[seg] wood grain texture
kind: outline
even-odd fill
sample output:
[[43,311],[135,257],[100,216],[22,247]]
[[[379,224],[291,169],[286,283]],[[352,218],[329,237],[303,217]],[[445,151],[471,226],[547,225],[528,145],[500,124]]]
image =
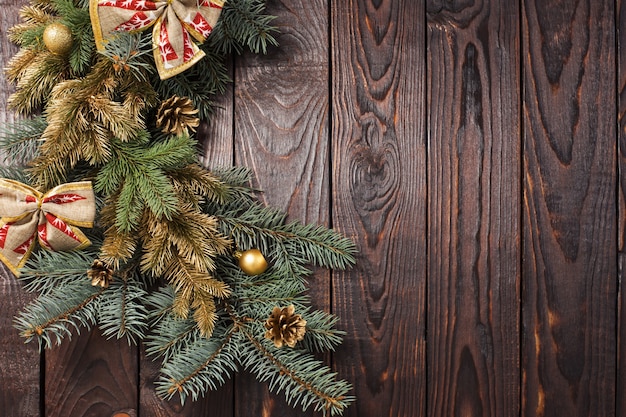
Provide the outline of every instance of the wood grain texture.
[[347,410],[346,416],[424,416],[426,387],[425,362],[426,206],[425,79],[425,2],[412,0],[346,1],[331,1],[332,61],[333,75],[332,84],[333,226],[354,239],[360,250],[354,270],[333,274],[333,310],[341,319],[339,327],[348,331],[343,344],[333,358],[339,375],[354,383],[357,402]]
[[109,417],[121,411],[136,417],[138,405],[138,365],[137,348],[128,344],[126,340],[106,340],[97,329],[87,332],[80,335],[74,335],[71,340],[65,340],[62,345],[46,351],[45,370],[45,417]]
[[40,416],[40,356],[38,352],[36,343],[25,345],[17,330],[13,326],[13,318],[32,300],[32,296],[25,294],[17,280],[5,266],[0,264],[0,415],[20,417],[35,417]]
[[551,2],[526,0],[523,9],[524,158],[523,269],[523,416],[615,416],[616,322],[617,280],[615,128],[615,51],[614,2],[585,0]]
[[428,416],[519,416],[519,342],[520,248],[520,146],[521,142],[519,93],[519,4],[515,1],[454,2],[430,1],[428,5],[428,129],[429,133],[428,176]]
[[[2,32],[2,36],[0,36],[0,63],[4,69],[9,61],[18,50],[17,46],[10,42],[7,35],[7,30],[20,22],[19,10],[22,6],[28,4],[27,0],[0,0],[0,7],[2,11],[0,14],[0,29]],[[0,75],[0,127],[7,122],[11,122],[16,119],[16,115],[7,109],[7,104],[10,94],[14,91],[14,87],[8,83],[6,77]]]
[[626,266],[626,2],[618,0],[617,17],[616,21],[618,25],[616,29],[618,34],[617,45],[618,72],[617,76],[618,124],[618,171],[619,175],[618,192],[619,203],[618,220],[618,281],[619,285],[618,302],[618,368],[616,416],[626,415],[626,395],[622,394],[626,392]]
[[[277,17],[273,24],[279,28],[279,47],[271,48],[267,55],[246,55],[241,59],[236,60],[234,101],[235,139],[235,163],[252,169],[254,185],[263,191],[259,198],[266,204],[286,211],[290,219],[306,223],[329,224],[329,167],[328,120],[329,105],[328,84],[328,7],[324,0],[271,0],[267,2],[267,12]],[[236,376],[235,416],[270,416],[275,417],[313,415],[287,405],[282,394],[278,396],[268,394],[267,385],[258,383],[252,376],[242,373]],[[328,310],[330,305],[330,274],[326,271],[320,271],[309,279],[313,307]]]
[[[13,317],[32,300],[32,296],[25,294],[15,277],[2,265],[0,269],[0,414],[19,417],[26,416],[35,417],[40,415],[40,358],[36,344],[25,345],[17,330],[13,326]],[[0,66],[5,67],[18,49],[14,44],[10,43],[6,34],[6,30],[19,22],[19,9],[27,2],[23,0],[0,0],[0,29],[3,33],[0,37]],[[0,127],[4,127],[6,123],[16,120],[15,114],[7,108],[8,97],[15,90],[8,82],[5,77],[0,77]],[[0,149],[0,159],[5,154]]]

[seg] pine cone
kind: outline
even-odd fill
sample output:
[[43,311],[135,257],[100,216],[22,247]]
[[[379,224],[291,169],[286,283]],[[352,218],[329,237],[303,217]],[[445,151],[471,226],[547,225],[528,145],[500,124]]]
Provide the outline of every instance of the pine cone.
[[303,339],[306,331],[306,320],[302,319],[300,315],[294,314],[295,308],[291,305],[285,308],[275,307],[265,324],[266,331],[265,338],[273,341],[275,347],[280,348],[285,344],[290,347],[293,348],[297,342]]
[[195,116],[199,111],[195,109],[192,101],[188,98],[184,97],[173,96],[162,103],[158,110],[156,124],[164,133],[180,135],[183,133],[189,133],[189,130],[194,131],[199,125],[199,119]]
[[107,288],[112,280],[113,276],[113,270],[104,262],[96,258],[93,263],[90,270],[87,271],[87,274],[91,281],[92,286],[100,286],[104,288]]

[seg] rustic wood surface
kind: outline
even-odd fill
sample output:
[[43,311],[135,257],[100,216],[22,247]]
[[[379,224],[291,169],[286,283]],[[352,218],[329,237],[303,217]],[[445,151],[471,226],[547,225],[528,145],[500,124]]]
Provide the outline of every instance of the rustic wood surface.
[[[41,359],[36,345],[25,345],[13,325],[13,318],[16,312],[22,309],[32,300],[32,296],[26,295],[11,273],[2,265],[0,272],[0,413],[7,412],[6,415],[25,416],[38,416],[41,403],[40,395],[42,391],[40,385]],[[13,0],[0,0],[0,27],[2,31],[0,38],[0,66],[4,67],[8,61],[18,50],[16,46],[10,43],[5,33],[7,28],[11,27],[19,22],[19,12],[22,2]],[[4,77],[0,77],[0,126],[15,120],[17,116],[6,110],[7,100],[13,88]],[[4,157],[4,152],[0,149],[0,158]]]
[[[221,99],[213,121],[200,127],[202,162],[208,166],[244,165],[252,169],[263,202],[287,211],[291,219],[333,226],[355,240],[359,250],[357,267],[344,272],[317,271],[309,281],[314,305],[338,314],[346,339],[338,351],[323,358],[353,385],[357,401],[344,415],[364,417],[469,416],[626,416],[626,292],[623,285],[626,254],[626,4],[621,0],[481,0],[268,0],[269,11],[277,16],[280,46],[270,48],[267,55],[232,57],[232,84]],[[35,345],[22,343],[11,319],[30,299],[13,276],[3,268],[0,274],[0,416],[144,417],[205,416],[219,417],[315,415],[294,410],[244,371],[219,391],[184,406],[159,399],[152,389],[158,366],[139,349],[86,331],[40,356]],[[0,0],[0,58],[3,68],[18,48],[8,42],[5,31],[19,20],[18,9],[28,0]],[[5,102],[12,88],[3,78],[0,82],[0,126],[14,119]]]
[[615,416],[616,383],[617,223],[615,147],[616,99],[614,3],[610,1],[549,2],[525,1],[523,11],[523,63],[524,198],[523,235],[523,382],[522,411],[524,416]]
[[520,90],[519,61],[519,2],[494,0],[480,3],[453,4],[432,1],[428,3],[428,130],[429,134],[428,175],[428,343],[428,416],[470,415],[475,416],[519,416],[519,379],[520,185],[520,111],[518,94]]
[[617,53],[618,72],[617,76],[618,124],[618,194],[619,201],[618,222],[618,275],[619,290],[618,306],[619,310],[618,321],[618,350],[617,399],[617,416],[626,415],[626,395],[622,394],[626,391],[626,291],[625,287],[626,273],[626,28],[626,2],[618,0],[617,19],[618,24]]
[[425,109],[425,52],[424,7],[422,1],[396,0],[382,2],[332,1],[332,65],[333,225],[355,240],[360,251],[355,269],[335,274],[333,280],[334,312],[342,318],[341,325],[347,332],[345,343],[334,357],[339,374],[354,382],[357,403],[345,414],[351,416],[419,416],[425,409],[426,369],[425,317],[426,259],[426,141],[424,125]]

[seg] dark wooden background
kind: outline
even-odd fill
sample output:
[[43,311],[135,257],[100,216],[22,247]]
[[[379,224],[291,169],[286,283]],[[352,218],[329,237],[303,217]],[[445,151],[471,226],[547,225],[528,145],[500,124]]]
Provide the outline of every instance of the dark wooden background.
[[[244,56],[233,59],[233,83],[214,122],[204,131],[205,161],[208,166],[235,164],[251,167],[268,204],[287,210],[292,218],[333,226],[355,240],[359,248],[358,267],[346,272],[320,272],[309,281],[316,306],[337,313],[347,334],[341,349],[326,358],[342,377],[353,382],[358,399],[346,416],[626,416],[626,296],[621,285],[626,237],[626,62],[626,2],[603,0],[269,0],[269,9],[281,30],[280,45],[265,56]],[[11,318],[29,299],[6,271],[0,278],[0,416],[153,416],[301,416],[243,372],[223,389],[183,408],[155,397],[152,384],[158,368],[138,349],[91,332],[40,355],[34,346],[22,344]],[[1,60],[4,65],[17,49],[6,40],[6,29],[16,23],[23,0],[0,0]],[[11,87],[1,83],[0,122],[13,119],[5,105]]]

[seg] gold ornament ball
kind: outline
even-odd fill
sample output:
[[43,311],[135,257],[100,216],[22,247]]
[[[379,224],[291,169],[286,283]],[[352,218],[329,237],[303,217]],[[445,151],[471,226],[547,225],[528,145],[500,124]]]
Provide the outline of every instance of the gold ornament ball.
[[43,35],[43,39],[44,43],[50,52],[60,55],[65,55],[71,50],[73,43],[71,30],[65,25],[59,22],[55,22],[48,25],[45,29]]
[[254,248],[244,251],[239,251],[235,252],[235,256],[238,260],[239,267],[241,268],[243,272],[250,276],[258,275],[266,271],[268,267],[268,263],[263,255],[260,250]]

